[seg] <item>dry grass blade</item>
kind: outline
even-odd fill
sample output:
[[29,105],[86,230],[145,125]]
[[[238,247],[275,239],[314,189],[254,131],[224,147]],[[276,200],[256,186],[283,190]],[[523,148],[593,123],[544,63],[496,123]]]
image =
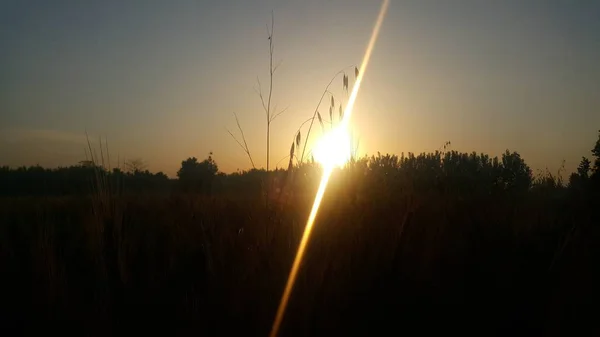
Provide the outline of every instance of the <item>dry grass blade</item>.
[[351,67],[352,66],[349,66],[339,71],[332,77],[330,81],[325,88],[315,108],[312,119],[307,132],[302,152],[300,158],[300,162],[304,162],[303,161],[306,151],[306,149],[314,121],[314,119],[318,112],[318,110],[325,96],[329,91],[329,88],[335,79],[341,74],[345,74],[345,69],[347,69]]
[[262,94],[262,88],[261,83],[258,77],[257,78],[258,89],[256,88],[254,88],[255,91],[258,95],[261,101],[261,103],[265,112],[266,117],[268,118],[268,111],[264,98]]
[[239,121],[237,114],[234,111],[233,114],[235,118],[237,127],[240,132],[242,138],[242,142],[241,142],[228,130],[226,130],[231,136],[234,139],[247,155],[250,161],[253,168],[255,168],[255,165],[249,149],[245,138],[245,135]]
[[273,116],[272,117],[270,120],[270,122],[272,122],[278,117],[284,113],[286,112],[289,107],[289,106],[285,108],[284,109],[277,113]]
[[323,130],[324,130],[324,126],[322,118],[319,112],[317,110],[317,116],[322,129]]
[[348,84],[349,82],[348,77],[345,73],[343,76],[343,90],[349,91],[348,90]]

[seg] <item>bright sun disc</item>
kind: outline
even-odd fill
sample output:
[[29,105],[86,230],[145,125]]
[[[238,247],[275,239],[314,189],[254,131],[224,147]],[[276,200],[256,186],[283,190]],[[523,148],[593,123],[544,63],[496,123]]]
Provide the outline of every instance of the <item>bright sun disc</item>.
[[315,160],[327,168],[342,167],[350,158],[351,153],[350,144],[350,138],[346,127],[340,126],[335,128],[327,133],[322,137],[318,141],[313,152]]

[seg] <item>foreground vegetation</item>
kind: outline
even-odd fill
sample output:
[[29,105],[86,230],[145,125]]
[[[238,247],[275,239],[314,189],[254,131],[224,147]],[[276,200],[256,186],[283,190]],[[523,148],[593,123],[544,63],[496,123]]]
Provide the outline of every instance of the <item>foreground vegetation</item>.
[[[588,335],[598,333],[596,319],[600,226],[600,138],[593,151],[595,162],[585,159],[566,184],[549,174],[534,176],[519,154],[507,152],[500,158],[451,151],[407,156],[379,155],[354,161],[332,176],[281,331],[282,335],[374,335],[385,333],[471,332],[486,335]],[[1,325],[4,333],[43,331],[95,336],[163,332],[173,335],[268,335],[316,189],[320,170],[315,164],[305,164],[288,171],[253,171],[222,175],[211,157],[199,163],[194,157],[184,161],[176,179],[140,170],[109,172],[91,162],[69,168],[50,170],[40,168],[0,169],[0,207]]]

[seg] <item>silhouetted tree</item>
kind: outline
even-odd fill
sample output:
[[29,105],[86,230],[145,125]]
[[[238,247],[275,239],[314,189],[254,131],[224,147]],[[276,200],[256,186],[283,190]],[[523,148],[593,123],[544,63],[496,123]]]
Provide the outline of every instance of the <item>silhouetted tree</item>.
[[589,177],[589,173],[591,169],[591,164],[590,160],[585,157],[582,157],[582,159],[577,169],[577,173],[580,177],[584,179],[588,179]]
[[594,158],[595,157],[593,167],[591,162],[587,157],[583,157],[577,169],[577,172],[572,173],[569,179],[569,187],[576,190],[583,191],[600,190],[600,131],[594,147],[591,151]]
[[576,172],[572,173],[569,178],[569,187],[571,188],[580,189],[584,188],[589,182],[590,177],[589,176],[591,169],[591,161],[585,157],[583,157],[578,167]]
[[531,169],[529,167],[517,152],[510,152],[507,150],[502,156],[502,182],[506,189],[516,191],[525,191],[531,186],[533,178]]
[[213,160],[211,151],[208,158],[199,163],[196,157],[191,157],[186,160],[182,161],[181,166],[177,173],[181,190],[185,192],[201,192],[210,193],[211,191],[213,181],[218,171],[217,163]]
[[126,172],[134,174],[146,170],[147,166],[147,165],[142,159],[138,158],[134,159],[131,159],[124,162],[125,170]]

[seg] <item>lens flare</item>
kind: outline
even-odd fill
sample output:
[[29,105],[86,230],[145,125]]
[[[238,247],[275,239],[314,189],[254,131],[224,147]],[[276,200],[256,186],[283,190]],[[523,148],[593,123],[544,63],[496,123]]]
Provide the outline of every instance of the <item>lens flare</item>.
[[336,131],[331,131],[328,138],[327,136],[319,142],[315,150],[315,155],[321,156],[320,162],[324,166],[323,175],[299,246],[280,302],[270,334],[271,337],[276,337],[278,333],[296,278],[314,223],[330,177],[334,167],[338,165],[342,165],[347,161],[345,149],[350,147],[349,137],[347,137],[349,121],[359,88],[367,66],[389,4],[389,0],[384,0],[372,33],[359,71],[345,110],[343,118]]

